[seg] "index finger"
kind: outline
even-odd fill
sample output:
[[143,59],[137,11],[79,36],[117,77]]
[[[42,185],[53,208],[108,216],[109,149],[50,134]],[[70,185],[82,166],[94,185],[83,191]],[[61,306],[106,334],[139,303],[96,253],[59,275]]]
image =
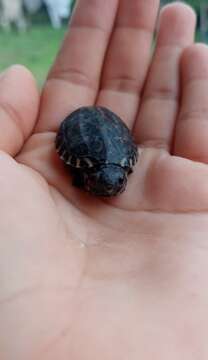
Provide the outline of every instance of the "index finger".
[[95,101],[99,85],[103,62],[116,15],[119,0],[107,0],[103,1],[97,0],[79,0],[76,8],[69,28],[67,32],[62,46],[55,62],[50,72],[43,91],[41,104],[40,117],[35,132],[56,131],[62,119],[69,113],[81,106],[88,105],[92,105]]

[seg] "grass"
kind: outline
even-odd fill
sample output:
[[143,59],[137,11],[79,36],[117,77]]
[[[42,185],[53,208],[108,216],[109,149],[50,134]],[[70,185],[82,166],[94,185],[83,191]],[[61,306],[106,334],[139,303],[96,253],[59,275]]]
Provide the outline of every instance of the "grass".
[[30,69],[36,78],[40,87],[42,85],[50,67],[61,44],[63,37],[64,37],[65,27],[59,30],[55,30],[51,28],[50,24],[44,24],[46,25],[37,24],[29,28],[28,32],[20,33],[14,31],[7,33],[0,31],[0,46],[1,50],[0,55],[0,72],[12,64],[22,64]]

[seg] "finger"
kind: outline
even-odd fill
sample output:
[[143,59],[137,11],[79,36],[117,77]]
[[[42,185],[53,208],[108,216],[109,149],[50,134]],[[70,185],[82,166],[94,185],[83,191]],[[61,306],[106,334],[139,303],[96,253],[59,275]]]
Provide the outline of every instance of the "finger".
[[207,213],[208,205],[208,167],[204,164],[198,162],[198,163],[179,157],[173,156],[160,150],[156,151],[153,149],[149,149],[145,148],[143,152],[143,156],[148,156],[148,153],[157,152],[157,156],[154,156],[154,160],[149,164],[150,167],[146,173],[145,183],[146,199],[146,203],[147,209],[155,209],[162,211],[166,211],[173,214],[179,212],[183,212],[186,216],[190,213],[202,212]]
[[39,94],[34,79],[29,71],[22,66],[16,64],[0,75],[0,150],[4,151],[14,157],[21,149],[24,143],[31,133],[36,121],[39,103]]
[[40,132],[52,130],[56,131],[62,119],[69,113],[81,106],[88,105],[92,105],[95,101],[99,85],[103,62],[106,50],[116,15],[118,0],[108,0],[104,1],[96,0],[80,0],[73,16],[69,31],[67,33],[63,45],[53,66],[50,72],[42,95],[40,119],[36,131]]
[[145,146],[169,148],[172,141],[173,130],[178,109],[179,85],[179,65],[182,52],[184,48],[193,42],[195,28],[196,18],[194,11],[187,5],[176,3],[167,6],[161,11],[158,36],[155,53],[147,80],[137,122],[135,126],[135,136],[138,142]]
[[97,102],[100,105],[106,106],[120,115],[131,128],[137,112],[140,94],[148,67],[150,56],[150,52],[152,40],[159,4],[159,0],[147,0],[143,1],[133,0],[129,1],[121,0],[118,12],[117,20],[115,26],[104,66],[101,90]]
[[183,54],[181,62],[182,82],[182,103],[176,128],[174,150],[174,154],[194,160],[208,163],[208,46],[201,44],[195,44],[186,49]]

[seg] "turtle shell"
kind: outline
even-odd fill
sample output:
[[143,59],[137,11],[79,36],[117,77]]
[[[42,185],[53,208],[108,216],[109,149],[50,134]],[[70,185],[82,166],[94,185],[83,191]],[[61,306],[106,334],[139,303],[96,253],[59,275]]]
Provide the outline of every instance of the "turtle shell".
[[80,168],[93,167],[100,164],[114,164],[131,169],[137,160],[137,147],[134,142],[131,134],[129,130],[122,120],[118,116],[108,109],[101,107],[83,107],[71,113],[62,123],[56,138],[56,147],[59,154],[66,164],[76,168]]

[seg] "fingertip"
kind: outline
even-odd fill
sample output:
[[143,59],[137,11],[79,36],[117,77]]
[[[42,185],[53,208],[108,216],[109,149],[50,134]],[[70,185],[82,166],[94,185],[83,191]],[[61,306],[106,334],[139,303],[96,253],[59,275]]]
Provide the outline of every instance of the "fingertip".
[[183,47],[184,40],[189,38],[189,42],[192,42],[194,38],[194,34],[196,25],[196,14],[193,8],[186,4],[178,2],[173,2],[175,3],[166,5],[161,9],[159,17],[158,26],[158,34],[159,36],[158,41],[164,43],[166,38],[167,28],[171,28],[171,34],[168,35],[168,41],[170,45],[174,44],[175,39],[180,37],[180,42]]
[[8,83],[15,83],[16,85],[21,84],[25,84],[24,86],[28,87],[33,93],[34,99],[37,103],[39,100],[39,90],[35,78],[30,70],[24,66],[19,64],[14,64],[9,67],[4,71],[0,74],[0,80],[1,80]]
[[0,95],[0,103],[13,103],[13,107],[23,114],[22,119],[23,123],[21,124],[25,138],[29,135],[37,117],[39,105],[39,100],[40,96],[36,81],[31,71],[24,66],[23,65],[15,64],[6,69],[2,74],[0,78],[0,88],[5,89]]
[[26,67],[24,65],[18,64],[14,64],[7,68],[2,74],[2,78],[12,82],[14,81],[17,83],[23,84],[23,83],[30,88],[30,91],[33,91],[33,94],[35,98],[34,100],[38,101],[39,99],[39,90],[34,76],[30,70]]
[[201,43],[197,43],[191,45],[184,49],[183,53],[181,57],[181,67],[182,77],[183,81],[198,79],[202,78],[203,79],[207,77],[208,77],[208,46],[205,44]]
[[13,64],[7,68],[1,73],[2,77],[15,76],[21,76],[29,78],[35,83],[36,83],[33,75],[29,69],[23,65],[19,64]]
[[37,120],[39,105],[39,94],[36,83],[33,76],[30,71],[21,65],[13,65],[5,70],[0,76],[0,150],[4,151],[14,157],[20,150],[28,138],[31,134]]
[[161,18],[163,16],[168,16],[170,20],[171,19],[175,19],[173,18],[178,17],[184,18],[184,16],[187,17],[194,22],[196,22],[196,13],[194,9],[190,5],[177,1],[176,2],[168,4],[162,7],[160,14]]

